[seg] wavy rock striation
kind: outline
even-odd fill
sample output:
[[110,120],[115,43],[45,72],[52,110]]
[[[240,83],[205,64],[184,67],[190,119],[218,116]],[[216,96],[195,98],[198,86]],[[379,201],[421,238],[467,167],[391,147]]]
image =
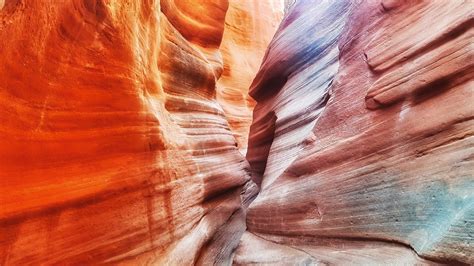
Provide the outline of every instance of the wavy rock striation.
[[257,102],[254,113],[254,117],[250,133],[247,158],[252,167],[254,181],[259,185],[263,181],[262,187],[268,187],[296,157],[304,142],[328,100],[328,89],[338,69],[338,60],[339,52],[337,44],[348,14],[349,1],[324,1],[320,2],[302,1],[292,7],[291,11],[283,20],[275,36],[270,45],[260,70],[254,80],[249,93]]
[[433,1],[379,0],[370,1],[268,0],[249,1],[233,0],[85,0],[53,1],[0,0],[0,265],[47,264],[151,264],[155,265],[264,264],[474,264],[474,144],[473,45],[474,21],[472,0]]
[[298,1],[290,8],[274,38],[250,91],[257,102],[250,133],[247,157],[251,165],[254,180],[261,185],[261,191],[248,210],[247,222],[248,230],[244,235],[234,258],[235,264],[264,263],[294,263],[375,264],[384,263],[407,264],[430,264],[435,262],[461,264],[474,264],[474,175],[474,146],[473,45],[473,1],[361,1],[350,3],[342,1]]
[[[219,45],[255,55],[249,62],[256,65],[277,23],[279,7],[260,0],[243,8],[235,1],[215,0],[206,1],[196,0],[103,1],[99,0],[41,1],[2,0],[0,4],[0,138],[0,265],[43,264],[137,263],[142,264],[198,264],[227,263],[245,228],[243,207],[253,193],[247,163],[239,151],[225,112],[215,97],[227,90],[219,87],[216,94],[216,83],[223,71],[223,60],[235,61],[235,55],[227,53],[221,56]],[[248,47],[254,44],[243,41],[232,45],[234,35],[226,33],[241,32],[248,27],[261,37],[251,52]],[[247,19],[225,18],[228,9]],[[227,86],[239,85],[224,70]],[[249,77],[255,68],[249,68],[243,75]],[[272,17],[273,23],[261,22],[267,17]],[[258,13],[248,11],[259,6]],[[241,192],[244,185],[246,189],[241,200]]]

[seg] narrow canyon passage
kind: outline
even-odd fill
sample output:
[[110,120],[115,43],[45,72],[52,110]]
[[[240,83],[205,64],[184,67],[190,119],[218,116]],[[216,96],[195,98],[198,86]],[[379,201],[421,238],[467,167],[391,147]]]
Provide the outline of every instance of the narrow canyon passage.
[[0,0],[0,265],[232,265],[393,265],[474,264],[474,103],[473,46],[474,4],[472,0],[435,1],[411,0],[322,1],[318,0],[37,0]]

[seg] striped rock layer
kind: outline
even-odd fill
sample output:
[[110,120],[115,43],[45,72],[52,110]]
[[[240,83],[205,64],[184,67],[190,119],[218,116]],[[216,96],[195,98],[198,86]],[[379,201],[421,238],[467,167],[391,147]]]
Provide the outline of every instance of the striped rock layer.
[[[231,87],[241,83],[231,80],[238,75],[224,70],[225,64],[237,66],[235,53],[240,49],[254,66],[241,75],[247,77],[255,74],[266,47],[282,15],[284,5],[271,1],[252,1],[244,5],[238,1],[214,0],[93,0],[43,1],[1,0],[0,8],[0,265],[51,264],[159,264],[176,265],[230,263],[231,255],[245,229],[244,206],[255,192],[248,171],[248,163],[238,149],[236,136],[239,132],[227,117],[232,115],[232,102],[217,100],[244,88]],[[224,71],[227,87],[215,86]],[[253,29],[251,34],[258,35],[257,39],[241,36],[248,28]]]
[[360,265],[474,264],[474,151],[473,0],[337,0],[80,0],[56,1],[0,0],[0,265],[50,264],[187,265],[249,265],[312,265],[317,264]]
[[323,1],[301,0],[291,4],[270,46],[263,63],[250,89],[250,94],[257,102],[249,137],[248,159],[255,182],[260,184],[260,193],[250,206],[247,216],[247,231],[244,235],[234,257],[235,264],[269,264],[404,265],[445,263],[456,264],[474,264],[474,77],[473,73],[474,53],[474,1]]

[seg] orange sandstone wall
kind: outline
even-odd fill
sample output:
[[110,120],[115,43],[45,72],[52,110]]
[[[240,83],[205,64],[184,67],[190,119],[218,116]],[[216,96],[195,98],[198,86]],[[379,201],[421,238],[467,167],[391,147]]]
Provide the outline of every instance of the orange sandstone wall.
[[220,49],[224,59],[223,73],[217,84],[217,99],[224,111],[230,126],[237,140],[240,151],[245,155],[247,148],[248,137],[251,121],[252,123],[252,112],[256,102],[248,95],[248,90],[255,75],[258,70],[267,47],[273,36],[283,16],[284,4],[283,0],[269,1],[253,1],[229,0],[230,5],[226,17],[226,26],[222,43]]
[[[0,7],[0,265],[83,263],[109,263],[202,264],[227,262],[245,227],[241,196],[242,186],[247,183],[244,201],[252,192],[247,163],[239,151],[225,113],[216,99],[216,83],[224,69],[220,49],[229,2],[222,0],[104,0],[38,1],[2,0]],[[262,32],[262,39],[252,52],[260,56],[274,25],[259,24],[260,16],[271,16],[274,11],[266,1],[259,1],[261,8],[258,13],[246,13],[250,9],[241,9],[239,13],[253,28],[253,33]],[[225,36],[224,44],[238,50],[247,46],[247,42],[231,43],[236,39]],[[229,21],[226,27],[245,29],[245,25],[233,25],[240,19]],[[227,50],[223,60],[236,60]],[[251,76],[256,62],[244,75]],[[231,1],[230,10],[236,10]]]

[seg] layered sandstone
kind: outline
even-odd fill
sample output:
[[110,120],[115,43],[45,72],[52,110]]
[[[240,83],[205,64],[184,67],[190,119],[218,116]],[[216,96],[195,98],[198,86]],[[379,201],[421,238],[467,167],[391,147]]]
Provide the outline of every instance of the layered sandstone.
[[268,53],[249,93],[257,101],[250,133],[247,157],[251,165],[254,180],[262,185],[260,193],[249,209],[247,219],[248,232],[244,234],[234,259],[237,264],[262,263],[276,264],[280,263],[389,264],[420,264],[437,262],[459,264],[474,264],[474,164],[473,47],[474,5],[473,1],[297,1],[289,10],[269,47]]
[[[47,1],[28,1],[0,0],[0,190],[0,265],[38,264],[89,264],[93,263],[192,264],[228,263],[245,227],[242,204],[248,204],[248,197],[252,192],[247,162],[238,149],[235,134],[229,127],[228,116],[218,100],[234,89],[244,95],[245,81],[235,82],[232,77],[249,79],[257,67],[282,11],[270,1],[249,2],[244,7],[237,1],[214,0],[110,1],[95,0]],[[240,74],[225,74],[227,90],[216,86],[226,61],[235,64],[237,50],[254,57],[246,62],[252,65]],[[262,36],[255,40],[237,35],[250,28],[249,33]],[[225,22],[227,9],[237,12]],[[241,201],[241,192],[244,185],[247,193]],[[221,43],[226,47],[222,56],[219,49]]]
[[237,140],[239,148],[244,155],[246,152],[249,132],[252,119],[252,112],[256,102],[248,95],[248,90],[258,70],[267,47],[275,32],[283,16],[283,1],[253,1],[231,0],[230,4],[226,17],[226,27],[220,49],[224,59],[223,72],[217,84],[217,99],[223,109],[229,123],[229,125]]
[[[474,183],[473,28],[473,0],[400,1],[238,0],[96,0],[44,1],[0,0],[0,265],[47,264],[150,264],[154,265],[231,264],[359,264],[474,264]],[[258,189],[251,178],[261,187],[257,198],[247,210]]]

